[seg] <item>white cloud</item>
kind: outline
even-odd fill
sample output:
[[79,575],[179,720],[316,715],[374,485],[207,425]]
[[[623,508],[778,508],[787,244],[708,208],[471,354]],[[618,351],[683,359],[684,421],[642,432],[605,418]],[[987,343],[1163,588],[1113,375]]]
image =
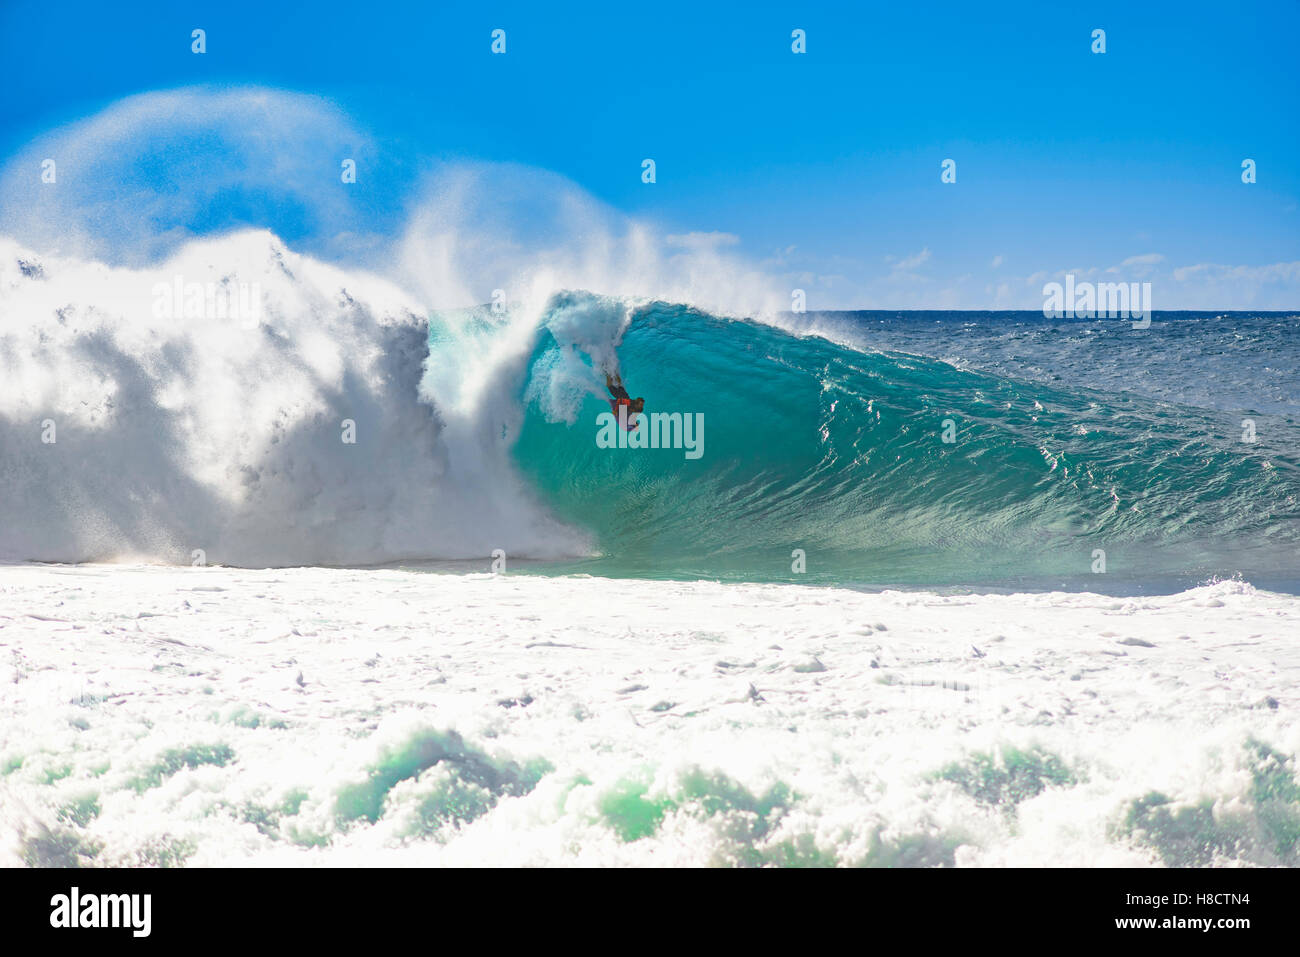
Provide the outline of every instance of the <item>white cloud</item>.
[[1262,283],[1294,281],[1300,281],[1300,261],[1284,262],[1261,266],[1233,266],[1205,263],[1173,269],[1173,278],[1180,283],[1197,278],[1212,281],[1243,280]]
[[[918,267],[926,262],[931,258],[931,254],[927,246],[921,251],[905,258],[893,261],[892,268],[894,272],[908,272]],[[894,257],[885,257],[890,261]]]
[[1122,267],[1143,264],[1156,264],[1164,261],[1165,257],[1161,254],[1155,253],[1150,253],[1128,257],[1119,265]]
[[1150,274],[1154,266],[1164,261],[1165,257],[1158,253],[1148,253],[1128,257],[1119,264],[1108,268],[1106,272],[1110,274],[1115,274],[1127,270],[1140,278]]
[[1003,255],[996,255],[991,262],[991,268],[995,269],[1001,266],[1004,260]]

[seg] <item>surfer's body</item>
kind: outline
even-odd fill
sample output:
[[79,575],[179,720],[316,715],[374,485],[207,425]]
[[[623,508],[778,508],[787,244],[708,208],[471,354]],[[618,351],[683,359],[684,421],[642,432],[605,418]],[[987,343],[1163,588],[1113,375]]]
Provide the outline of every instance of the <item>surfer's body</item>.
[[644,408],[644,398],[639,397],[635,399],[631,399],[621,382],[621,377],[617,374],[611,375],[606,373],[606,386],[613,398],[609,400],[613,413],[627,431],[632,431],[636,429],[639,423],[637,417]]

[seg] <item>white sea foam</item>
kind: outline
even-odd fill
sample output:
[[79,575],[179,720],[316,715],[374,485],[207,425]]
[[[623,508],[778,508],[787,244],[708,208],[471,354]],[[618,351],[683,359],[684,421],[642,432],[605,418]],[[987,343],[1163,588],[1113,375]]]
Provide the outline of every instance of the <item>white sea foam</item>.
[[[236,564],[367,563],[422,556],[469,557],[505,547],[512,555],[580,554],[582,539],[554,524],[533,504],[482,427],[481,409],[473,403],[439,407],[420,392],[428,328],[419,303],[386,280],[294,254],[266,232],[247,232],[191,243],[160,265],[138,269],[33,254],[0,241],[0,464],[8,510],[0,536],[0,559],[81,560],[137,555],[186,564],[201,549],[209,562]],[[230,318],[158,318],[154,290],[177,276],[202,284],[236,280],[259,287],[262,319],[255,327]],[[342,441],[348,420],[355,423],[356,443]]]
[[1229,581],[1169,596],[1124,599],[1088,594],[942,596],[923,592],[860,593],[807,587],[305,569],[284,570],[0,567],[3,715],[0,727],[0,864],[33,863],[667,865],[774,863],[961,865],[1295,864],[1298,849],[1285,843],[1300,806],[1295,800],[1300,658],[1286,639],[1300,628],[1300,600]]

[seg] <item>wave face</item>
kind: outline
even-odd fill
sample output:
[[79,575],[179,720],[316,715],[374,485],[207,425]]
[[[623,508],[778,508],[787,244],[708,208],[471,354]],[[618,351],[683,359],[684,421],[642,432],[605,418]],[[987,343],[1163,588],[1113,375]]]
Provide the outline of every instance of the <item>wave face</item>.
[[[1279,421],[1253,444],[1242,443],[1241,416],[1080,388],[1069,389],[957,368],[940,360],[891,352],[870,352],[753,322],[725,320],[663,303],[641,307],[626,319],[616,354],[632,396],[645,395],[649,410],[704,414],[704,455],[690,461],[681,449],[602,449],[597,446],[596,416],[607,409],[595,374],[576,364],[568,331],[575,315],[598,308],[598,299],[558,301],[535,348],[520,395],[527,412],[515,450],[517,464],[562,519],[591,530],[601,552],[591,569],[607,573],[872,583],[1023,582],[1091,578],[1102,549],[1108,572],[1124,576],[1190,578],[1298,569],[1296,429]],[[806,572],[793,572],[794,549],[805,552]],[[612,315],[628,307],[606,302]]]

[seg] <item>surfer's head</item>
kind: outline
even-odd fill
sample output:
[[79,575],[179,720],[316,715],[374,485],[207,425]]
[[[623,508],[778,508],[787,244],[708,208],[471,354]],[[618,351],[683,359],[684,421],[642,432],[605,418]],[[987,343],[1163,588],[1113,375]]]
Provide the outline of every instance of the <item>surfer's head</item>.
[[643,411],[645,402],[644,398],[640,397],[634,399],[630,402],[629,409],[632,414],[639,414]]

